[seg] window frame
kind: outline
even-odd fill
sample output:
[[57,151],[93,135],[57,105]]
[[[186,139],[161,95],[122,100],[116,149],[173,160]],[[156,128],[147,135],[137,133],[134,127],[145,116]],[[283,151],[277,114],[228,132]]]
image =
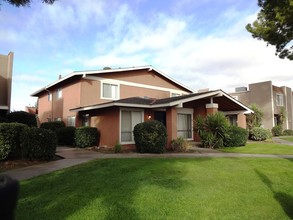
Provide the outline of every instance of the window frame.
[[284,106],[284,95],[280,93],[276,93],[276,106]]
[[[102,81],[101,84],[101,90],[100,88],[101,92],[100,90],[101,94],[101,99],[114,100],[118,100],[120,97],[120,84],[116,83],[115,82],[106,80],[107,81]],[[116,93],[114,97],[113,98],[113,93],[112,95],[111,93],[112,97],[105,97],[104,94],[104,85],[116,86]],[[112,94],[112,91],[111,92]]]
[[[68,116],[67,119],[67,124],[68,128],[69,126],[74,127],[76,127],[76,116]],[[73,125],[72,123],[73,121]]]
[[58,88],[57,90],[56,88],[56,97],[57,99],[61,99],[63,95],[62,92],[62,88]]
[[132,113],[135,112],[139,112],[141,116],[141,122],[138,123],[144,122],[144,110],[142,109],[135,109],[121,108],[120,111],[120,118],[119,135],[119,139],[121,144],[135,144],[134,139],[133,131],[134,127],[136,124],[134,126],[133,121],[131,117],[131,129],[132,127],[131,136],[131,141],[122,141],[122,113],[123,111],[128,112],[130,112],[132,117]]
[[183,109],[178,109],[177,112],[177,123],[176,127],[177,137],[181,137],[178,134],[178,122],[179,124],[178,116],[181,115],[190,115],[190,122],[189,120],[190,126],[190,131],[189,129],[191,136],[192,137],[186,137],[188,138],[183,137],[184,139],[189,140],[193,140],[194,136],[193,131],[193,113],[194,113],[193,109],[181,108]]
[[52,93],[48,91],[47,98],[48,96],[48,100],[49,102],[52,101]]

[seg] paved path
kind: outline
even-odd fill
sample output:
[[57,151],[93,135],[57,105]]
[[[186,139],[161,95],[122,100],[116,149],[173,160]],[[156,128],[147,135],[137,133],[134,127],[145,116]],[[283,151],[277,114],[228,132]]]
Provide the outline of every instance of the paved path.
[[282,139],[278,137],[274,137],[272,138],[274,142],[282,144],[284,144],[288,145],[293,146],[293,142],[287,141]]
[[56,154],[64,158],[64,159],[49,162],[22,168],[18,169],[11,170],[3,173],[8,175],[17,180],[22,180],[29,179],[33,177],[45,174],[58,170],[80,164],[93,160],[97,159],[110,158],[195,158],[212,157],[217,158],[226,157],[230,158],[241,157],[270,158],[293,158],[293,155],[280,155],[258,154],[227,153],[223,153],[215,150],[205,149],[198,148],[195,153],[175,153],[153,154],[126,153],[117,154],[101,153],[84,149],[63,147],[58,147]]

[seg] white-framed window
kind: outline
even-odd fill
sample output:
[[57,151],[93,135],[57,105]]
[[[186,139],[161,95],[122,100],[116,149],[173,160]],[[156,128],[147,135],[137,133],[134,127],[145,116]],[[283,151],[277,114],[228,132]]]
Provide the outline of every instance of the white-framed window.
[[171,97],[176,97],[181,96],[181,94],[173,92],[171,93]]
[[276,105],[279,106],[284,106],[283,94],[277,93],[276,96]]
[[63,98],[62,97],[62,89],[60,88],[59,87],[56,91],[56,95],[57,99]]
[[60,118],[55,118],[55,121],[61,121],[63,120],[59,117]]
[[103,82],[102,85],[102,98],[107,99],[119,99],[119,85],[117,84],[105,82]]
[[135,126],[136,125],[142,122],[143,122],[143,114],[144,114],[142,110],[130,110],[124,109],[126,110],[121,110],[121,123],[120,130],[121,132],[120,137],[121,143],[134,143],[133,130]]
[[89,121],[90,122],[89,114],[86,114],[82,115],[82,126],[89,126],[90,125]]
[[67,119],[67,126],[70,126],[75,127],[75,125],[76,117],[74,116],[69,116]]
[[186,139],[191,139],[192,137],[192,115],[190,114],[178,113],[177,116],[177,137],[182,137]]
[[52,101],[52,93],[50,92],[48,92],[48,101]]

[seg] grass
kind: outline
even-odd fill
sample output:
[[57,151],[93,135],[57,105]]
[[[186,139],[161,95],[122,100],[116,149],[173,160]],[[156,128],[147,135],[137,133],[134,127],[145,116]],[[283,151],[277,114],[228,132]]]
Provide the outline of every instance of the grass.
[[156,158],[150,159],[141,159],[104,159],[62,170],[21,182],[20,195],[15,218],[23,220],[31,219],[156,219],[293,219],[293,160],[284,159],[236,158],[163,159]]
[[293,136],[289,136],[285,137],[279,137],[282,139],[288,141],[293,142]]
[[277,154],[279,155],[286,154],[290,155],[293,154],[293,146],[286,145],[282,144],[266,142],[249,142],[251,143],[247,143],[247,145],[242,147],[234,147],[224,148],[220,149],[220,151],[225,152],[239,153],[258,154]]

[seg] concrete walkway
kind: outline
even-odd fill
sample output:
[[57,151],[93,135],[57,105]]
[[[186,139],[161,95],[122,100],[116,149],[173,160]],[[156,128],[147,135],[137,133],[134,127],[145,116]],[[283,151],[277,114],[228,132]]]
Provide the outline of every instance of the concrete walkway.
[[284,144],[288,145],[293,146],[293,142],[287,141],[282,139],[278,137],[273,137],[272,140],[276,143]]
[[93,160],[97,159],[112,158],[199,158],[210,157],[217,158],[226,157],[230,158],[241,157],[268,158],[293,158],[293,155],[280,155],[258,154],[227,153],[224,153],[214,150],[198,148],[194,153],[175,153],[153,154],[127,153],[112,154],[110,153],[101,153],[84,149],[64,147],[58,147],[56,154],[64,158],[64,159],[49,162],[22,168],[18,169],[10,170],[3,173],[8,175],[13,178],[19,180],[24,180],[41,175],[49,173],[54,171],[63,169],[69,167],[87,162]]

